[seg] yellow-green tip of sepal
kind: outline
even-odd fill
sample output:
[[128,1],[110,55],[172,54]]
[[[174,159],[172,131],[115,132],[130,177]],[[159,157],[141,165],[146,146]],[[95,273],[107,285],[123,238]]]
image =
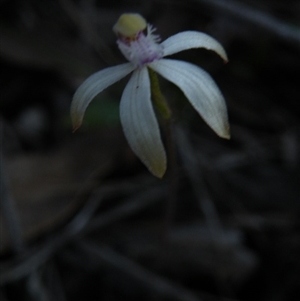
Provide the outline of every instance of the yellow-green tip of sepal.
[[140,14],[134,13],[125,13],[127,14],[122,14],[119,18],[117,22],[113,27],[113,31],[118,35],[120,35],[126,37],[132,37],[136,35],[139,31],[143,31],[147,26],[147,22],[146,21]]
[[165,157],[163,162],[156,162],[154,163],[150,166],[148,166],[149,171],[155,176],[161,179],[164,175],[166,171],[166,159]]

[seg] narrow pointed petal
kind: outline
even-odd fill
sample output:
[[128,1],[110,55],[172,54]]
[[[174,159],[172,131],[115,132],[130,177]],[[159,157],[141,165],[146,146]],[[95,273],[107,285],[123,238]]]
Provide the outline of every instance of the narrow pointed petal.
[[184,31],[186,32],[181,32],[170,37],[160,44],[164,47],[164,56],[168,56],[181,51],[193,48],[203,48],[214,51],[226,62],[228,61],[226,53],[222,45],[216,40],[210,36],[204,33],[195,31]]
[[220,137],[228,139],[230,138],[229,126],[225,101],[220,91],[214,81],[207,72],[195,65],[186,62],[167,59],[161,59],[163,60],[153,62],[148,66],[165,78],[179,87],[183,91],[185,95],[196,110],[202,117],[205,121]]
[[130,63],[126,63],[116,66],[107,68],[97,72],[88,77],[79,87],[75,93],[72,100],[71,109],[71,117],[74,131],[81,126],[84,114],[87,107],[93,98],[102,91],[109,86],[113,84],[121,79],[134,70],[134,66]]
[[158,124],[152,105],[150,93],[150,82],[148,72],[146,67],[134,71],[123,93],[120,105],[120,113],[121,121],[125,135],[133,151],[154,175],[160,178],[163,176],[166,170],[166,154],[162,143]]

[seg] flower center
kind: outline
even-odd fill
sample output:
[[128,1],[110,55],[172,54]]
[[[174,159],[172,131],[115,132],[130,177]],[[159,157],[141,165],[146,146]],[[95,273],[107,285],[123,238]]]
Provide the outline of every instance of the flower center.
[[[117,43],[120,50],[126,58],[136,66],[142,66],[155,60],[162,58],[163,54],[163,47],[159,43],[159,37],[153,34],[154,29],[150,25],[146,25],[146,21],[138,14],[123,14],[119,19],[113,29],[118,37]],[[147,35],[145,35],[143,31],[146,27],[147,26]]]

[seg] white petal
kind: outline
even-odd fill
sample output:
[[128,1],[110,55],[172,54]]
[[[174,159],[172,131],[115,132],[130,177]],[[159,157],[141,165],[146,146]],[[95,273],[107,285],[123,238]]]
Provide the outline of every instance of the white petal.
[[209,74],[197,66],[186,62],[167,59],[163,59],[158,61],[153,62],[148,66],[151,68],[162,76],[176,85],[183,91],[185,95],[196,110],[210,127],[221,137],[228,139],[230,137],[229,126],[225,101],[219,89]]
[[116,66],[107,68],[97,72],[88,77],[79,87],[75,93],[72,100],[71,109],[71,117],[73,125],[74,130],[78,129],[81,125],[86,108],[94,97],[106,88],[111,85],[118,81],[134,70],[134,66],[130,63],[126,63]]
[[214,51],[221,56],[221,58],[227,63],[227,56],[225,51],[221,44],[216,40],[210,36],[204,33],[195,31],[184,31],[186,32],[181,32],[170,37],[160,44],[164,47],[164,56],[168,56],[175,53],[185,50],[193,48],[203,48]]
[[150,93],[150,82],[148,72],[146,67],[134,71],[123,93],[120,105],[120,113],[121,121],[125,135],[133,151],[154,175],[161,178],[164,174],[166,169],[166,154],[162,143],[158,124],[152,105]]

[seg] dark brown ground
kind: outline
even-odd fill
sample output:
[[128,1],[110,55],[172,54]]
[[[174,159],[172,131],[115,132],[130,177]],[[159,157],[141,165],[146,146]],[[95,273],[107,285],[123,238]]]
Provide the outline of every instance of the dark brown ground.
[[[213,0],[159,1],[75,1],[1,0],[0,5],[1,33],[0,53],[1,79],[0,83],[1,101],[1,256],[0,299],[4,301],[24,300],[49,301],[179,300],[192,301],[247,300],[295,301],[300,295],[300,84],[300,4],[298,0],[230,1]],[[71,133],[69,110],[73,92],[86,76],[99,69],[125,61],[117,49],[111,28],[121,13],[130,11],[139,12],[157,28],[162,39],[182,30],[198,30],[210,34],[224,44],[230,62],[224,65],[218,55],[204,50],[190,50],[172,57],[196,63],[209,72],[216,81],[227,101],[232,137],[228,142],[217,137],[193,110],[179,90],[168,82],[161,80],[161,87],[174,112],[174,140],[176,144],[176,169],[171,166],[162,181],[152,177],[131,152],[123,135],[118,118],[118,103],[127,78],[101,93],[88,108],[83,127],[76,134]]]

